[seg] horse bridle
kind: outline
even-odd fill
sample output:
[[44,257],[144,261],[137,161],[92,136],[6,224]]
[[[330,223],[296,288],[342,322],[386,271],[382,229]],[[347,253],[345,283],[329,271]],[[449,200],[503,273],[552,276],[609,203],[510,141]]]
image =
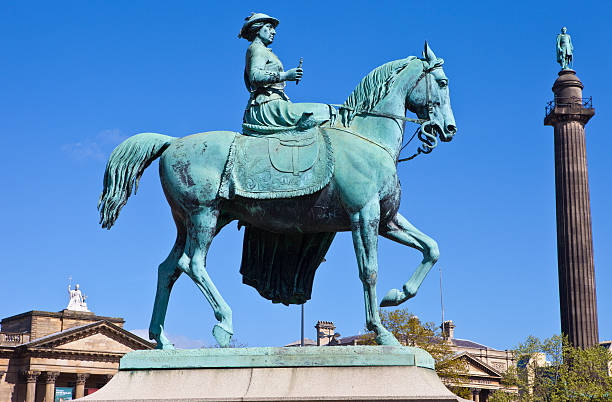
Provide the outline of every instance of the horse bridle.
[[[421,80],[425,77],[426,85],[426,106],[427,118],[423,120],[420,126],[406,143],[400,148],[398,155],[397,163],[410,160],[421,154],[427,154],[431,153],[438,143],[434,131],[433,125],[431,121],[431,114],[433,113],[434,109],[433,101],[431,99],[430,79],[429,74],[435,69],[440,67],[443,63],[442,59],[437,59],[434,63],[427,68],[424,67],[423,71],[408,92],[406,98],[409,98],[412,93],[418,85]],[[418,148],[416,153],[406,158],[399,159],[401,152],[414,138],[416,134],[422,143]],[[426,127],[430,127],[431,133],[427,132]]]
[[[433,64],[426,68],[424,67],[423,71],[408,92],[406,98],[408,98],[416,88],[424,77],[426,81],[426,107],[427,117],[424,119],[415,119],[393,114],[381,112],[371,111],[363,109],[354,109],[344,105],[335,104],[330,106],[335,106],[349,110],[357,114],[366,114],[374,116],[383,117],[401,121],[415,123],[420,125],[408,141],[401,147],[397,157],[396,163],[410,160],[421,154],[429,154],[437,145],[437,139],[433,130],[433,126],[431,123],[431,117],[434,107],[431,97],[430,79],[429,74],[435,69],[440,67],[443,63],[442,59],[437,59]],[[400,159],[399,158],[401,152],[414,138],[418,134],[419,139],[422,143],[417,150],[417,152],[409,157]],[[426,132],[426,127],[430,127],[431,133]]]

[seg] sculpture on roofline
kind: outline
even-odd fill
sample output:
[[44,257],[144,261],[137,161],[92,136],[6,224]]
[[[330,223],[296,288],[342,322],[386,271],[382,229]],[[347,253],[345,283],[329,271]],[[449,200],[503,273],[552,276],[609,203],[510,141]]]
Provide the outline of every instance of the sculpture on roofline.
[[88,312],[87,304],[85,301],[87,297],[82,294],[79,284],[75,284],[75,290],[71,289],[71,285],[69,283],[68,289],[69,297],[70,297],[68,306],[66,308],[67,310]]
[[[285,81],[299,81],[304,73],[300,67],[284,71],[282,64],[267,46],[274,40],[279,20],[261,13],[254,13],[246,19],[239,36],[252,42],[247,52],[244,80],[250,95],[243,121],[244,134],[227,131],[206,132],[181,138],[146,132],[128,138],[113,151],[107,164],[99,206],[102,228],[111,228],[147,166],[158,157],[161,182],[177,228],[176,241],[166,260],[159,265],[157,289],[149,333],[160,349],[174,348],[164,334],[164,323],[171,290],[177,278],[184,273],[191,278],[210,304],[218,322],[213,329],[213,334],[221,346],[228,346],[233,333],[232,310],[212,281],[206,266],[206,256],[213,239],[229,222],[236,221],[245,228],[241,268],[243,282],[257,289],[262,296],[274,302],[286,304],[301,304],[310,299],[314,276],[337,232],[351,232],[363,291],[367,328],[375,332],[378,344],[399,345],[399,341],[381,324],[376,287],[378,271],[377,244],[379,235],[420,251],[424,258],[404,285],[388,291],[381,301],[380,306],[396,306],[412,298],[439,256],[437,243],[416,228],[398,212],[401,188],[397,172],[406,121],[420,124],[416,133],[422,144],[417,153],[429,153],[439,140],[450,141],[456,132],[443,62],[426,43],[421,58],[410,56],[383,64],[365,76],[339,108],[340,121],[336,121],[337,109],[331,105],[316,103],[291,103],[285,92]],[[405,117],[407,111],[416,114],[416,118]]]

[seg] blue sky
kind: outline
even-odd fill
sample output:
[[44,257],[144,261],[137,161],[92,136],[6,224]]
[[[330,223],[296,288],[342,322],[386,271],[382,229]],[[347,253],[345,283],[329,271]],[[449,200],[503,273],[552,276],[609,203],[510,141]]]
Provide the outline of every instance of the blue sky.
[[[400,212],[440,244],[446,318],[456,321],[455,335],[501,349],[511,348],[530,334],[545,337],[560,331],[555,224],[553,129],[543,126],[544,109],[559,68],[555,61],[555,35],[566,25],[575,45],[575,68],[596,108],[596,115],[586,128],[600,331],[600,339],[612,339],[612,212],[612,188],[608,171],[612,141],[609,22],[612,18],[612,8],[604,2],[468,2],[360,1],[272,3],[255,10],[253,2],[149,1],[1,2],[0,7],[0,128],[2,139],[0,216],[3,224],[1,235],[0,318],[34,309],[58,311],[67,305],[66,279],[71,275],[87,294],[90,307],[96,314],[125,317],[128,329],[148,329],[155,289],[157,265],[166,257],[174,240],[175,230],[154,163],[144,174],[138,194],[131,198],[111,232],[99,228],[96,207],[107,157],[120,141],[139,132],[151,131],[177,136],[212,130],[238,130],[248,95],[241,80],[247,42],[236,37],[243,20],[251,11],[263,11],[281,20],[273,48],[288,69],[304,57],[304,78],[299,86],[288,85],[287,94],[295,101],[341,103],[365,74],[385,62],[421,53],[426,38],[438,57],[444,58],[458,134],[433,152],[398,167],[403,190]],[[208,262],[209,273],[233,310],[236,338],[250,346],[282,345],[300,338],[299,306],[273,305],[241,282],[239,271],[242,235],[233,224],[225,228],[212,244]],[[343,336],[356,334],[364,328],[363,297],[349,233],[338,235],[315,279],[313,299],[306,304],[306,336],[313,338],[316,320],[333,321]],[[190,279],[181,276],[171,295],[166,328],[182,345],[212,344],[213,312]],[[380,239],[378,295],[405,282],[422,258],[417,251]],[[441,322],[439,276],[436,266],[414,299],[402,305],[426,321]]]

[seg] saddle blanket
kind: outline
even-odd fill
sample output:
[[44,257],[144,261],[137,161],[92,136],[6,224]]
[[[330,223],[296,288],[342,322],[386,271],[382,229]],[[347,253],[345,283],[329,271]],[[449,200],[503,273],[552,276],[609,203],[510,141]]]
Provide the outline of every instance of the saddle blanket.
[[310,194],[320,190],[329,183],[334,167],[333,154],[327,133],[318,127],[304,131],[293,131],[255,136],[237,134],[231,147],[227,165],[224,172],[219,192],[220,197],[231,199],[236,195],[248,198],[263,199],[287,198]]

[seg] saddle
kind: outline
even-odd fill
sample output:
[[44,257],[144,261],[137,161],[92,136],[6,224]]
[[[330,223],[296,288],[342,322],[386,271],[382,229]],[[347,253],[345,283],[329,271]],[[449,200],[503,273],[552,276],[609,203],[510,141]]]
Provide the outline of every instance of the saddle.
[[227,165],[222,178],[219,194],[222,198],[230,199],[237,195],[242,197],[260,199],[288,198],[311,194],[320,190],[328,184],[333,172],[334,164],[331,146],[327,134],[321,127],[304,122],[308,124],[291,130],[263,133],[249,130],[249,135],[236,135],[231,147]]

